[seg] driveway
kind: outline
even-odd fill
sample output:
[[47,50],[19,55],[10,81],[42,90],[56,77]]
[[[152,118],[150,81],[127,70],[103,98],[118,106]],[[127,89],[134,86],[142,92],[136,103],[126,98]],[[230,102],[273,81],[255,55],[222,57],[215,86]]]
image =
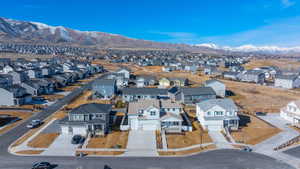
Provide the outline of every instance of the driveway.
[[226,139],[220,131],[209,131],[208,135],[209,133],[209,135],[212,139],[215,144],[216,144],[217,148],[225,149],[228,148],[233,148]]
[[131,130],[128,137],[127,152],[123,155],[126,156],[158,156],[158,154],[156,148],[156,136],[155,131],[145,131],[135,130]]
[[78,145],[75,145],[71,144],[72,135],[64,134],[60,134],[55,140],[49,147],[49,148],[42,153],[41,154],[41,155],[50,156],[74,156],[75,154],[76,149]]

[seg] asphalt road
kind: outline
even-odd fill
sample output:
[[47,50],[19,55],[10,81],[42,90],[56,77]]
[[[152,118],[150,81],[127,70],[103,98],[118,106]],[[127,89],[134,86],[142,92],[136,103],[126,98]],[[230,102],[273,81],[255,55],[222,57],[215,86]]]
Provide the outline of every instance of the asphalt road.
[[285,153],[292,156],[299,158],[300,158],[300,146],[297,147],[293,148],[292,148],[285,151],[283,152]]
[[45,157],[37,156],[39,157],[29,157],[15,156],[7,152],[9,145],[28,131],[26,124],[32,119],[39,119],[43,120],[81,94],[82,92],[90,87],[91,83],[90,83],[80,88],[75,90],[67,96],[29,119],[20,125],[6,133],[0,136],[0,169],[23,169],[30,168],[34,162],[47,161],[57,165],[56,169],[75,169],[81,167],[80,169],[103,169],[105,165],[112,169],[293,169],[290,166],[277,160],[261,154],[244,152],[237,150],[217,150],[199,154],[197,155],[187,157],[157,158],[133,157],[123,157],[119,158],[107,157]]

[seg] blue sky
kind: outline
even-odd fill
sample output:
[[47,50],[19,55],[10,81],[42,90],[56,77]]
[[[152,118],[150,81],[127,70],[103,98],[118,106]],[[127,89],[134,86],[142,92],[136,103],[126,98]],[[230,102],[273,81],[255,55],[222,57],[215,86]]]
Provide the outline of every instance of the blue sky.
[[79,30],[89,30],[107,32],[119,34],[134,38],[165,42],[194,44],[203,43],[215,43],[221,45],[237,46],[246,44],[261,45],[293,46],[300,45],[300,0],[83,0],[11,0],[1,2],[0,12],[0,16],[15,19],[42,22],[51,25],[60,25]]

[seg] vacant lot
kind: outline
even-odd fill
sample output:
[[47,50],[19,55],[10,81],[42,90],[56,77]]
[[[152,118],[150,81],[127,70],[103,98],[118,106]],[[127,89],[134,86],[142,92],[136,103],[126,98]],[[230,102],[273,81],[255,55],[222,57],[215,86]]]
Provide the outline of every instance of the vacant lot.
[[99,137],[91,138],[88,143],[87,146],[87,148],[117,148],[122,149],[126,148],[128,139],[128,132],[114,131],[113,132],[109,134],[104,137]]
[[201,152],[214,149],[217,147],[214,145],[209,145],[207,146],[201,147],[188,150],[180,151],[158,151],[159,155],[162,156],[166,156],[181,155],[187,155]]
[[166,134],[167,144],[168,144],[168,148],[180,148],[187,147],[198,144],[208,143],[212,142],[212,140],[209,136],[207,131],[203,130],[200,125],[197,121],[195,121],[191,124],[193,124],[193,131],[191,132],[185,132],[182,134]]
[[235,140],[237,142],[254,145],[263,141],[279,133],[281,130],[270,125],[264,121],[254,116],[246,115],[240,115],[240,127],[241,127],[240,131],[234,132],[232,132],[232,136]]
[[300,99],[300,92],[298,91],[287,90],[269,87],[270,86],[263,86],[255,84],[249,83],[238,82],[226,80],[222,80],[226,85],[227,89],[233,92],[235,96],[230,97],[236,102],[236,103],[240,105],[243,110],[243,111],[247,111],[251,113],[253,113],[257,111],[270,112],[279,112],[280,108],[284,107],[287,103],[293,100],[297,100]]
[[6,132],[14,127],[28,119],[33,113],[29,112],[13,111],[1,111],[0,114],[5,115],[10,115],[10,116],[19,118],[21,120],[15,121],[17,122],[12,123],[1,129],[0,130],[0,134]]
[[286,69],[298,69],[300,66],[300,62],[296,60],[286,59],[254,59],[249,62],[250,63],[245,64],[245,68],[247,69],[251,69],[264,66],[278,66],[279,68]]
[[52,143],[59,135],[59,133],[41,133],[33,139],[28,143],[28,146],[35,148],[48,148]]

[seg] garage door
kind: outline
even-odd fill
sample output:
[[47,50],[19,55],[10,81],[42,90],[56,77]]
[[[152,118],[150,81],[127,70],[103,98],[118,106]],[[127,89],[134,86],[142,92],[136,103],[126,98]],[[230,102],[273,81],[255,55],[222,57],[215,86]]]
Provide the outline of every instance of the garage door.
[[143,124],[142,126],[142,130],[148,130],[152,131],[157,129],[157,125],[153,124]]

